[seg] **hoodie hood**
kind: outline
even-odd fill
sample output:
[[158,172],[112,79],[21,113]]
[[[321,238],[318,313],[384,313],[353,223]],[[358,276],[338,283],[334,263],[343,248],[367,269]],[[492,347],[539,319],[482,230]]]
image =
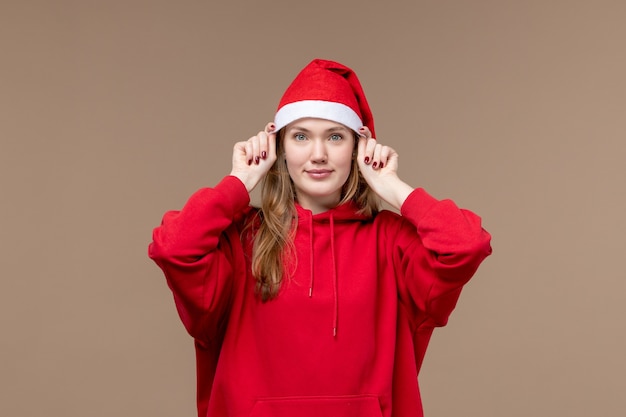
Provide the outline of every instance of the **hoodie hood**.
[[301,222],[303,218],[311,217],[314,222],[323,223],[329,223],[331,218],[336,222],[366,221],[370,219],[368,216],[358,213],[359,207],[352,201],[348,202],[323,212],[314,215],[310,210],[304,208],[296,202],[295,204],[299,222]]

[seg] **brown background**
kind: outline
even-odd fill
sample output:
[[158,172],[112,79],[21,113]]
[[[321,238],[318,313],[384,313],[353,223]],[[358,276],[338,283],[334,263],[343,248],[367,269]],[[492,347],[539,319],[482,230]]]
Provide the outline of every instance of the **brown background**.
[[166,210],[180,208],[187,197],[200,186],[213,185],[229,171],[232,144],[257,132],[271,118],[282,91],[300,68],[316,57],[339,60],[357,70],[374,111],[379,138],[401,153],[401,177],[479,213],[493,236],[494,252],[467,288],[448,326],[435,332],[421,376],[427,417],[472,416],[624,416],[626,276],[621,263],[625,256],[626,100],[626,4],[622,1],[410,1],[402,2],[322,1],[312,2],[120,1],[5,1],[0,2],[0,183],[1,187],[0,416],[194,416],[195,381],[192,342],[182,328],[160,271],[145,255],[152,231]]

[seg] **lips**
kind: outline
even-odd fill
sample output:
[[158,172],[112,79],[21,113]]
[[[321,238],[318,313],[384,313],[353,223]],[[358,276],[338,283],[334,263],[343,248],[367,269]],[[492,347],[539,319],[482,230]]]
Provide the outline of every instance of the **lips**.
[[322,169],[316,169],[312,170],[307,170],[306,173],[311,177],[317,179],[322,179],[328,177],[332,172],[332,170]]

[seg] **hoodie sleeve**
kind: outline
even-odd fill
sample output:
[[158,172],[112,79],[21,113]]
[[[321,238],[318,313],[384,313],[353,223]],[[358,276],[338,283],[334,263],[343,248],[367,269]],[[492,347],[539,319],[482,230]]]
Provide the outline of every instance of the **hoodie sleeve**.
[[227,176],[215,188],[203,188],[192,195],[181,211],[170,211],[164,214],[161,225],[153,230],[153,239],[149,246],[148,255],[162,270],[173,293],[178,313],[188,332],[197,340],[209,340],[216,335],[229,303],[233,286],[233,269],[234,259],[241,247],[238,235],[232,226],[235,218],[249,206],[249,196],[243,184],[235,177]]
[[463,286],[474,274],[483,260],[491,254],[491,235],[482,227],[480,217],[470,211],[460,208],[451,200],[437,200],[428,194],[424,189],[418,188],[411,193],[401,208],[401,216],[411,224],[402,228],[394,254],[394,264],[399,266],[398,281],[400,300],[407,306],[416,328],[421,326],[427,329],[445,325],[457,301]]

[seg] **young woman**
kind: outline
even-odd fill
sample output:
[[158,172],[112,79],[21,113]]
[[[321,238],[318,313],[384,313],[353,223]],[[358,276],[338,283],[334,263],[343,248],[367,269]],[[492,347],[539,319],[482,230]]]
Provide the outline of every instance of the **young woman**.
[[[314,59],[298,75],[283,95],[273,122],[255,136],[234,146],[231,172],[214,187],[198,190],[180,211],[169,211],[155,230],[148,254],[164,272],[183,323],[195,342],[198,384],[198,411],[200,416],[317,417],[422,416],[422,409],[417,377],[433,328],[445,325],[464,284],[473,276],[483,259],[491,253],[490,236],[482,227],[479,217],[447,200],[437,200],[421,188],[413,188],[397,177],[398,153],[376,140],[372,115],[358,79],[351,69],[336,62]],[[250,207],[249,192],[262,183],[261,208]],[[379,210],[380,198],[398,211]]]

